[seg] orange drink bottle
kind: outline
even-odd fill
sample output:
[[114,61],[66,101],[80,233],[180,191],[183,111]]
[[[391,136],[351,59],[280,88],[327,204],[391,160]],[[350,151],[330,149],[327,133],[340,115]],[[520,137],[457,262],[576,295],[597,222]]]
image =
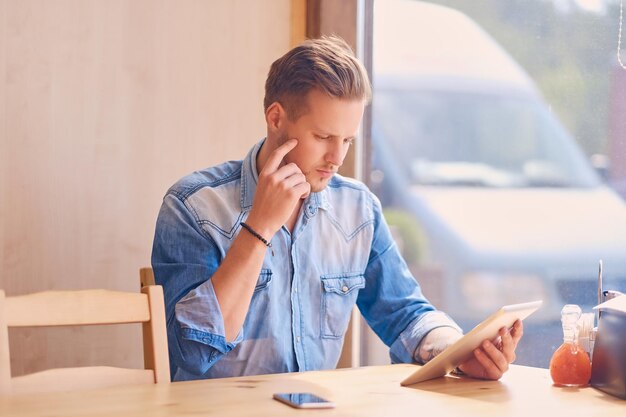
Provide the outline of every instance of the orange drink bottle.
[[551,359],[550,364],[550,374],[555,386],[574,387],[580,387],[588,385],[591,375],[591,363],[588,354],[578,343],[578,335],[577,322],[581,314],[581,310],[579,306],[569,304],[564,306],[561,313],[561,319],[563,330],[563,344],[556,350]]

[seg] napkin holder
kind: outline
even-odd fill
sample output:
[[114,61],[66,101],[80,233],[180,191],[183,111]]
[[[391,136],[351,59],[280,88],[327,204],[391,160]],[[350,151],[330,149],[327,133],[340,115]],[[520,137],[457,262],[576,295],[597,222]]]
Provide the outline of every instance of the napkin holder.
[[626,399],[626,295],[622,295],[593,307],[601,312],[593,350],[591,385],[596,388],[619,398]]

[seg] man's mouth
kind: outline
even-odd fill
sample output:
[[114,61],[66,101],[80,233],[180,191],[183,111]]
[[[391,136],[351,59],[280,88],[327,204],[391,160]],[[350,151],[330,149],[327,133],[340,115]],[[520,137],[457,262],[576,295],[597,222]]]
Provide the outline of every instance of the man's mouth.
[[337,172],[333,170],[321,169],[317,169],[318,174],[323,178],[328,178],[333,176],[333,175]]

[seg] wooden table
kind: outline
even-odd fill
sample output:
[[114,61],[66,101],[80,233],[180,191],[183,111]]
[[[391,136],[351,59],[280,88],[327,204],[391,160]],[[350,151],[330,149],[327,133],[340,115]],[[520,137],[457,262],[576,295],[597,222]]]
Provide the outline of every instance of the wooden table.
[[[283,374],[183,382],[168,384],[119,387],[88,391],[55,393],[0,398],[0,416],[229,416],[382,416],[386,417],[405,416],[439,417],[446,416],[521,416],[525,417],[626,416],[626,401],[608,395],[593,388],[569,389],[553,387],[546,369],[513,366],[501,381],[482,381],[449,376],[408,387],[400,387],[400,381],[410,374],[416,365],[402,364],[305,373]],[[332,400],[338,405],[334,410],[296,410],[272,399],[273,392],[294,392],[298,391],[312,392]]]

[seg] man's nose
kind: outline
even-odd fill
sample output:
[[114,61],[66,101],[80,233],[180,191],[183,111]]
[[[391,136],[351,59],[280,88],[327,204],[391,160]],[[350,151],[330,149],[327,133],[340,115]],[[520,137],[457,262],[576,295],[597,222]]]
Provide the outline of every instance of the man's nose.
[[342,165],[348,149],[348,147],[343,145],[343,140],[339,139],[329,144],[327,151],[326,158],[326,162],[334,166],[338,167]]

